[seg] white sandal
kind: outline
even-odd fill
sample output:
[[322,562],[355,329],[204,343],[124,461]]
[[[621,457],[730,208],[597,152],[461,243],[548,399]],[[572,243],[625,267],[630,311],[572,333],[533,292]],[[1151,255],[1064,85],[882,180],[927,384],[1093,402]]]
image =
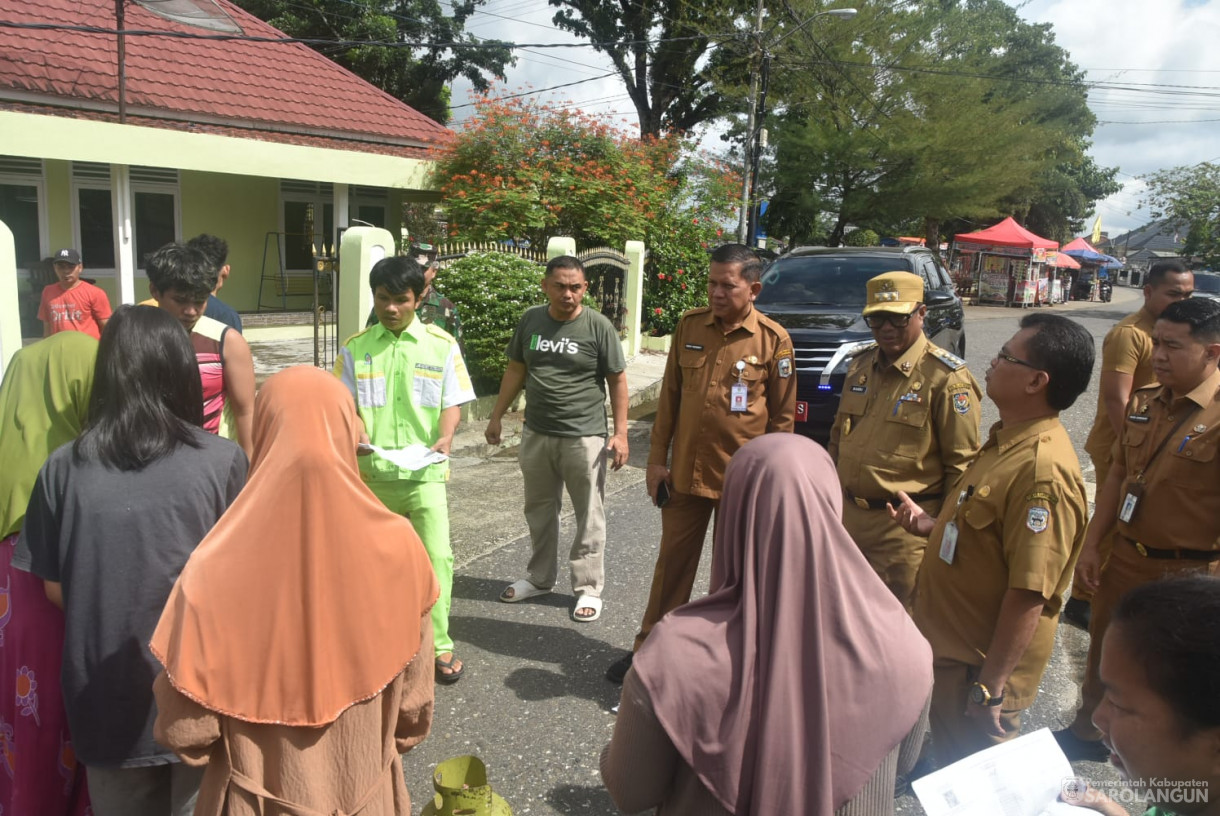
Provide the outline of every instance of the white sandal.
[[[506,603],[514,603],[550,593],[550,589],[539,588],[526,579],[520,579],[504,589],[499,596],[499,600]],[[513,594],[510,598],[506,594],[511,590]]]
[[[589,596],[582,593],[578,598],[572,613],[572,620],[579,622],[591,622],[597,620],[600,616],[602,609],[602,601],[599,597]],[[586,609],[593,610],[593,615],[581,616],[576,613]]]

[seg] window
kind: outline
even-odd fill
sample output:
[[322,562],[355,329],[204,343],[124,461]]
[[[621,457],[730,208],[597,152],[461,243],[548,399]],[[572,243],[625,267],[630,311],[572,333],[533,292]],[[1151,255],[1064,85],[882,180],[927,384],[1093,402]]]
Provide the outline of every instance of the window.
[[42,160],[0,156],[0,220],[8,226],[14,236],[17,266],[19,270],[28,270],[39,262],[48,252],[45,230],[46,220],[44,209]]
[[[77,241],[86,269],[96,273],[113,273],[117,265],[115,249],[115,227],[110,185],[110,166],[102,163],[73,162],[73,184],[76,195],[76,229]],[[148,257],[160,247],[179,238],[178,170],[132,166],[129,170],[133,201],[133,236],[136,252],[136,269],[144,269]]]
[[314,252],[323,244],[331,244],[334,240],[334,218],[333,189],[332,184],[281,180],[282,218],[281,224],[283,261],[285,271],[312,271]]
[[386,222],[388,198],[387,191],[383,188],[356,186],[350,189],[351,210],[353,222],[359,221],[380,228],[386,228]]

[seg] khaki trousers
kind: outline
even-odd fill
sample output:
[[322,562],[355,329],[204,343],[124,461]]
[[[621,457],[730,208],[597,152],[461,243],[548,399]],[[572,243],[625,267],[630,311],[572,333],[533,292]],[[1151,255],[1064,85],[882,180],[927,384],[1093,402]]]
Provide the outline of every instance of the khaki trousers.
[[1021,710],[1002,709],[1000,720],[1006,734],[1001,738],[983,732],[975,722],[965,716],[969,688],[977,678],[979,667],[955,664],[934,666],[934,680],[930,716],[933,743],[937,764],[942,768],[978,751],[1011,740],[1021,733]]
[[662,509],[662,536],[648,601],[640,630],[634,641],[633,650],[638,650],[656,623],[668,612],[688,602],[692,593],[709,521],[717,515],[719,500],[672,491],[670,501]]
[[1105,693],[1098,676],[1103,638],[1116,605],[1125,593],[1138,586],[1172,576],[1196,573],[1216,575],[1220,570],[1220,560],[1209,562],[1197,560],[1154,559],[1143,557],[1127,539],[1117,538],[1117,543],[1108,563],[1103,569],[1097,593],[1093,598],[1090,625],[1090,644],[1081,694],[1082,702],[1070,729],[1077,737],[1087,740],[1101,739],[1101,733],[1092,722],[1092,716]]
[[[917,573],[927,545],[927,538],[908,533],[890,517],[886,509],[862,509],[845,496],[842,517],[843,524],[876,573],[910,614]],[[930,516],[937,517],[943,500],[933,499],[918,503]]]
[[519,450],[519,464],[524,480],[524,512],[531,535],[532,552],[528,567],[528,580],[535,586],[549,589],[555,585],[558,573],[557,562],[562,494],[565,487],[573,505],[576,529],[569,553],[570,578],[574,594],[600,597],[604,584],[604,551],[606,540],[604,497],[606,470],[606,440],[604,436],[562,437],[539,433],[524,427]]

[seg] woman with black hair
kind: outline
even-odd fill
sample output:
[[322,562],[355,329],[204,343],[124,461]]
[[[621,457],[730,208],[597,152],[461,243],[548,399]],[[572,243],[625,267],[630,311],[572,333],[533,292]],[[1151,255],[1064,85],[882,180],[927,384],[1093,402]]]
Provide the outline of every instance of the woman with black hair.
[[147,645],[172,586],[191,552],[241,490],[249,463],[238,445],[203,431],[201,383],[194,351],[180,325],[168,313],[152,307],[124,306],[115,312],[100,340],[87,424],[78,440],[53,452],[38,474],[13,562],[43,579],[47,596],[65,609],[65,634],[61,683],[77,756],[85,766],[96,816],[164,816],[192,813],[201,771],[180,765],[173,753],[156,744],[152,732],[156,713],[151,686],[159,668]]
[[[1100,674],[1106,693],[1092,716],[1113,763],[1131,790],[1153,806],[1145,816],[1215,816],[1220,813],[1220,579],[1202,574],[1145,584],[1125,594],[1115,609],[1102,643]],[[1077,795],[1062,798],[1112,816],[1126,816],[1127,811],[1117,803],[1081,784]]]

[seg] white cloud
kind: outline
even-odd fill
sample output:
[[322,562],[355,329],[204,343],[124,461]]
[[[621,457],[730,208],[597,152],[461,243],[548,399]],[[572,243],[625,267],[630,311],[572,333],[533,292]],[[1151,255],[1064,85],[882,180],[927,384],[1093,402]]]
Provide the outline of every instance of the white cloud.
[[[1126,90],[1094,89],[1088,99],[1100,123],[1094,134],[1093,156],[1101,166],[1119,167],[1125,190],[1098,204],[1104,230],[1113,235],[1145,223],[1151,216],[1137,207],[1144,185],[1133,177],[1163,169],[1220,158],[1220,144],[1215,137],[1217,122],[1203,121],[1220,119],[1220,51],[1212,48],[1203,32],[1220,30],[1220,4],[1183,0],[1034,0],[1026,4],[1013,3],[1021,15],[1032,22],[1053,24],[1056,43],[1068,51],[1074,63],[1086,70],[1089,81],[1126,86]],[[1148,87],[1152,86],[1192,86],[1188,88]]]

